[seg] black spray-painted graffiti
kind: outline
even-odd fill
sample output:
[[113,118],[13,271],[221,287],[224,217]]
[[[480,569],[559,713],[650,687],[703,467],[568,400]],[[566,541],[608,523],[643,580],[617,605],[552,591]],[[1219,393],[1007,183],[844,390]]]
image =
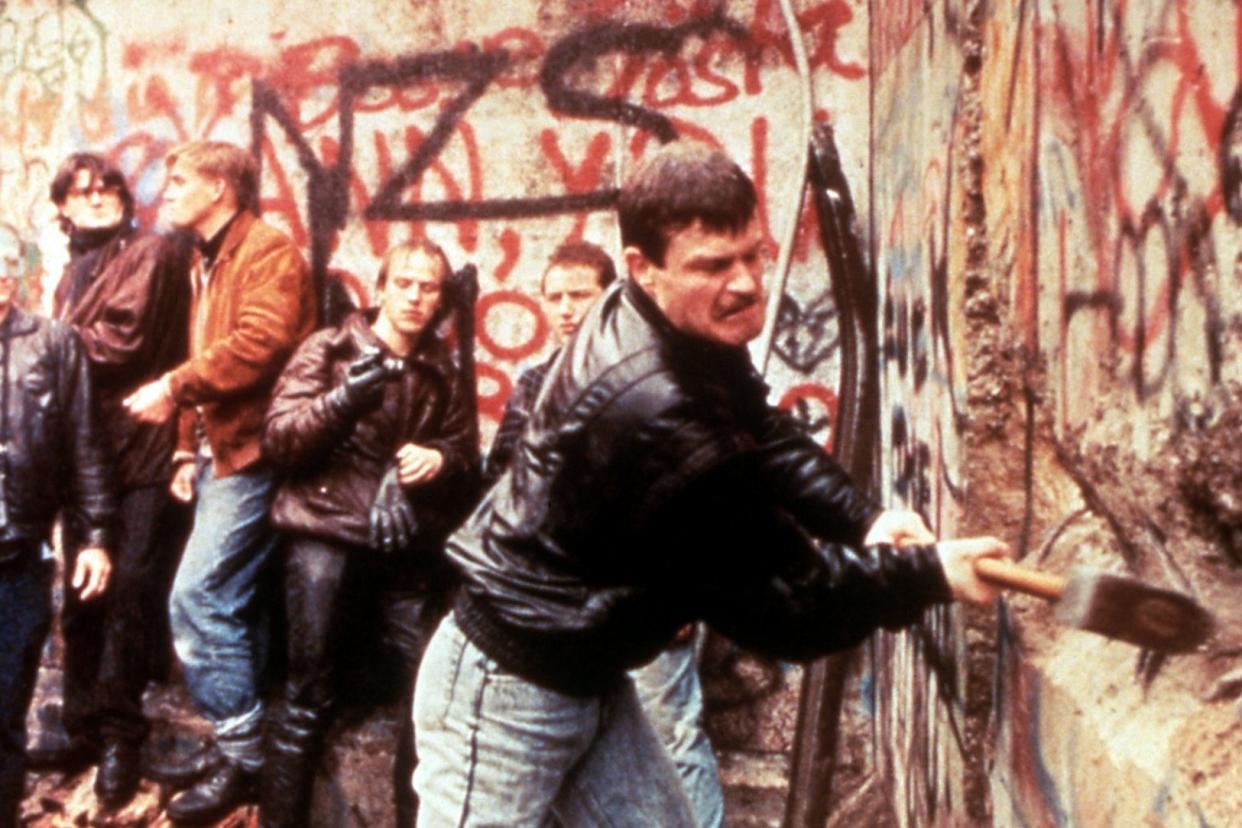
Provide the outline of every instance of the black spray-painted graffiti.
[[931,458],[929,445],[911,433],[904,409],[898,406],[893,409],[890,424],[890,437],[895,467],[894,488],[896,492],[911,509],[927,516],[932,504],[932,476],[930,472]]
[[[1218,271],[1215,250],[1210,237],[1210,218],[1203,202],[1189,200],[1183,178],[1175,176],[1170,205],[1151,200],[1137,221],[1122,219],[1114,245],[1113,262],[1128,260],[1125,251],[1132,253],[1136,269],[1131,323],[1123,328],[1125,304],[1119,290],[1066,291],[1062,305],[1065,328],[1082,312],[1105,313],[1110,342],[1117,343],[1128,335],[1134,352],[1129,374],[1137,400],[1147,399],[1166,383],[1177,365],[1178,338],[1173,330],[1178,319],[1182,291],[1189,286],[1203,304],[1203,345],[1212,384],[1220,382],[1223,362],[1224,323],[1215,286],[1210,283],[1211,275]],[[1143,251],[1151,249],[1149,237],[1154,233],[1164,257],[1153,274]],[[1149,351],[1152,329],[1168,328],[1161,355]],[[1183,283],[1189,276],[1190,286]]]
[[[606,188],[587,193],[475,200],[403,201],[402,196],[432,165],[465,113],[512,62],[505,50],[486,51],[473,48],[348,64],[339,70],[339,153],[330,166],[318,159],[274,88],[259,80],[254,81],[251,120],[252,153],[260,159],[269,117],[278,125],[295,148],[300,166],[307,175],[307,214],[309,218],[311,267],[325,304],[331,303],[325,288],[327,266],[336,235],[346,224],[354,149],[354,117],[360,98],[377,87],[405,88],[429,80],[461,82],[462,90],[441,112],[434,126],[405,162],[381,183],[365,213],[366,219],[445,221],[529,217],[605,209],[615,203],[616,189]],[[645,24],[610,23],[570,34],[555,44],[545,56],[538,78],[550,109],[560,114],[605,120],[649,130],[662,142],[678,136],[673,123],[663,114],[619,98],[603,96],[573,86],[572,79],[579,68],[611,53],[676,53],[688,38],[721,32],[743,41],[748,37],[745,28],[719,11],[671,28]]]
[[789,366],[804,374],[810,374],[820,365],[837,351],[839,340],[837,324],[837,309],[830,290],[825,289],[820,295],[811,300],[803,307],[789,294],[782,297],[778,308],[773,347],[776,354]]

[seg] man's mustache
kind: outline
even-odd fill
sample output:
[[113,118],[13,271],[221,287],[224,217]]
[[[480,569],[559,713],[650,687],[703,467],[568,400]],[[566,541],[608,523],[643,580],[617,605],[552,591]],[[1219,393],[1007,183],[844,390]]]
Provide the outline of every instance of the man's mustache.
[[759,296],[753,295],[749,295],[737,296],[728,301],[718,305],[715,314],[716,319],[722,319],[731,316],[747,309],[759,303]]

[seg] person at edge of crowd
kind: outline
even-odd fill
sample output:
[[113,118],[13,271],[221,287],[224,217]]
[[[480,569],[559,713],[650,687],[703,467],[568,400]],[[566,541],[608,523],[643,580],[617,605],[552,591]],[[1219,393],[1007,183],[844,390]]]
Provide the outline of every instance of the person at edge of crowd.
[[257,166],[244,149],[224,142],[194,141],[172,149],[166,157],[165,219],[175,227],[192,231],[199,243],[191,274],[192,293],[189,359],[134,392],[124,404],[142,422],[163,423],[180,411],[171,494],[184,502],[196,497],[193,526],[174,580],[169,607],[174,648],[195,706],[212,724],[215,742],[180,766],[152,767],[151,776],[175,785],[190,786],[171,801],[166,812],[176,823],[210,823],[253,797],[262,761],[260,675],[266,638],[261,589],[277,541],[267,516],[275,484],[274,472],[260,457],[262,423],[276,380],[294,349],[315,328],[315,298],[306,262],[292,240],[257,217]]
[[[724,824],[724,801],[715,754],[705,731],[702,690],[696,663],[696,624],[687,624],[675,635],[671,644],[648,664],[629,671],[641,705],[678,772],[699,825],[703,828],[721,828]],[[485,485],[494,484],[509,463],[545,377],[558,352],[603,290],[616,279],[615,265],[605,250],[588,242],[568,242],[555,249],[540,282],[541,297],[559,346],[548,358],[522,372],[507,405],[485,465]]]
[[674,141],[641,164],[620,191],[619,223],[629,277],[604,291],[553,363],[508,469],[447,545],[462,580],[454,605],[431,639],[417,682],[414,713],[419,763],[414,776],[421,826],[544,826],[552,816],[566,826],[694,826],[695,818],[673,766],[642,712],[625,670],[652,659],[687,622],[700,617],[740,644],[779,658],[803,660],[855,644],[877,628],[911,624],[931,605],[956,599],[987,602],[997,593],[974,574],[973,560],[1008,552],[995,537],[936,541],[920,518],[911,512],[885,511],[854,487],[843,470],[789,415],[774,408],[744,346],[764,327],[763,238],[753,182],[726,155]]
[[[310,823],[311,790],[322,737],[335,696],[336,664],[341,654],[343,619],[359,606],[379,605],[387,644],[400,657],[405,711],[410,710],[414,679],[427,640],[447,608],[450,582],[443,544],[474,502],[479,469],[477,421],[469,398],[475,386],[454,364],[452,347],[437,330],[451,269],[441,247],[418,240],[395,246],[386,253],[377,278],[378,308],[353,313],[338,327],[317,331],[299,347],[281,375],[265,420],[263,454],[283,475],[272,509],[272,521],[285,537],[285,610],[288,634],[288,671],[282,705],[269,722],[260,808],[262,826],[300,828]],[[407,718],[399,733],[393,775],[396,825],[412,826],[416,809],[411,782],[414,762],[412,722]]]
[[[116,473],[118,508],[110,591],[101,599],[83,603],[67,588],[61,626],[64,641],[63,716],[67,745],[28,751],[28,767],[75,773],[98,762],[93,789],[106,808],[118,808],[131,800],[140,779],[139,754],[148,731],[141,700],[153,666],[150,615],[163,606],[159,575],[169,551],[157,535],[167,505],[175,431],[171,424],[149,425],[135,422],[120,405],[127,394],[185,358],[189,299],[188,267],[190,248],[184,236],[168,237],[138,231],[133,219],[133,197],[120,170],[99,154],[75,153],[64,160],[51,183],[50,194],[69,242],[70,259],[55,292],[54,316],[77,331],[87,358],[103,431]],[[69,573],[83,532],[73,519],[64,522],[63,547]]]
[[98,601],[108,586],[111,564],[107,550],[115,509],[108,459],[94,415],[88,361],[73,329],[18,308],[17,298],[24,267],[20,240],[0,225],[0,370],[0,828],[16,828],[23,793],[27,712],[32,699],[42,645],[50,624],[52,571],[42,552],[58,513],[77,512],[83,546],[70,564],[69,588],[76,602]]

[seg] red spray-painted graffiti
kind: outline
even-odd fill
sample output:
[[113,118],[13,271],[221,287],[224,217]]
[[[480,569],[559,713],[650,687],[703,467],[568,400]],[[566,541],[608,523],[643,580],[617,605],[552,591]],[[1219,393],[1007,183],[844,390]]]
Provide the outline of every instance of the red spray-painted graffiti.
[[[771,219],[767,190],[773,138],[766,115],[750,112],[772,81],[769,76],[793,67],[784,25],[774,0],[762,0],[743,21],[674,1],[662,5],[662,22],[626,23],[614,2],[596,2],[582,13],[583,27],[556,37],[526,25],[510,25],[449,49],[393,56],[370,54],[348,33],[334,33],[266,50],[233,43],[196,49],[183,33],[160,39],[109,31],[87,6],[64,4],[32,21],[8,21],[14,30],[30,24],[8,72],[0,71],[0,91],[9,102],[17,95],[24,116],[0,126],[16,147],[54,146],[66,112],[75,119],[82,141],[105,149],[135,181],[140,221],[155,222],[165,154],[175,143],[203,136],[237,136],[238,124],[248,124],[252,147],[262,166],[261,208],[307,249],[321,286],[332,275],[355,301],[366,302],[373,263],[397,237],[439,234],[447,223],[457,252],[469,259],[498,248],[500,262],[486,272],[477,320],[481,362],[506,372],[546,347],[546,322],[537,303],[505,283],[513,272],[538,269],[537,255],[560,240],[582,238],[594,227],[588,213],[611,205],[618,168],[643,153],[651,138],[684,137],[723,146],[751,142],[744,156],[759,187],[765,228]],[[845,0],[806,3],[797,16],[809,38],[811,67],[844,83],[865,78],[865,68],[843,57],[842,42],[865,31]],[[497,109],[515,94],[525,97],[518,147],[496,146]],[[558,216],[570,222],[549,239],[514,223],[494,231],[482,223]],[[804,228],[798,237],[794,261],[806,262],[814,254],[815,234]],[[517,176],[501,160],[512,151],[537,174]],[[549,125],[532,129],[540,114],[528,99],[542,93]],[[626,144],[618,144],[617,126],[636,128]],[[712,114],[740,105],[742,121]],[[820,362],[789,365],[808,372]]]

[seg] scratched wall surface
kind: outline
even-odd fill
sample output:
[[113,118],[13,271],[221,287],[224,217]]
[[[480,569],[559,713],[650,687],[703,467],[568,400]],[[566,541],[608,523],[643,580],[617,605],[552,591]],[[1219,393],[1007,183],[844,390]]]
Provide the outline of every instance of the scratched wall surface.
[[1169,658],[1142,656],[1137,648],[1057,626],[1044,605],[1010,596],[998,616],[934,612],[910,634],[878,636],[870,645],[879,755],[893,786],[895,818],[904,825],[982,823],[1033,825],[1237,824],[1238,738],[1237,592],[1242,554],[1239,351],[1239,170],[1239,12],[1235,3],[1089,2],[911,3],[872,1],[871,243],[881,293],[884,395],[882,468],[885,496],[923,511],[941,534],[997,533],[1027,562],[1057,571],[1088,564],[1188,592],[1217,615],[1217,633],[1199,653]]
[[[791,184],[800,167],[798,79],[776,0],[706,4],[675,0],[519,0],[502,4],[443,0],[369,3],[292,0],[196,2],[173,0],[155,6],[115,0],[0,0],[0,241],[25,267],[30,302],[45,304],[67,256],[46,192],[57,164],[70,151],[99,150],[117,161],[132,181],[142,222],[157,222],[166,149],[191,138],[226,139],[250,148],[262,164],[261,210],[301,245],[320,280],[338,279],[355,302],[366,303],[381,253],[397,240],[424,235],[444,245],[455,266],[474,263],[480,276],[476,355],[483,439],[489,440],[517,372],[553,347],[549,326],[534,296],[544,259],[563,240],[584,236],[617,253],[616,225],[607,209],[626,170],[658,141],[680,136],[724,147],[752,174],[760,188],[762,221],[773,239],[790,215]],[[781,309],[770,376],[774,400],[794,410],[826,445],[830,439],[838,370],[835,319],[817,227],[808,204],[795,242],[790,289]],[[799,0],[795,4],[809,55],[819,120],[832,120],[854,200],[866,203],[868,180],[867,6],[845,0]],[[787,700],[771,699],[779,680],[749,699],[748,727],[715,729],[731,747],[785,751],[792,741]],[[730,714],[736,718],[738,698],[725,692]]]
[[996,680],[994,807],[998,825],[1233,825],[1241,812],[1238,794],[1237,662],[1239,558],[1239,387],[1240,255],[1237,144],[1242,22],[1236,3],[1175,0],[1069,2],[1012,0],[991,5],[981,27],[987,48],[981,84],[985,121],[981,140],[987,210],[988,290],[1013,368],[1011,419],[996,425],[995,441],[1009,440],[1015,498],[1006,507],[1015,552],[1052,570],[1085,563],[1190,593],[1217,615],[1217,632],[1199,653],[1165,659],[1141,657],[1135,647],[1053,626],[1045,608],[1014,599],[1002,617]]
[[[962,140],[963,77],[968,43],[963,31],[968,4],[955,2],[928,4],[888,0],[872,4],[871,66],[873,71],[871,240],[882,305],[882,489],[892,504],[921,511],[939,535],[957,535],[964,502],[962,481],[965,370],[960,323],[960,280],[965,236],[957,166]],[[966,817],[957,660],[957,631],[948,612],[934,611],[911,633],[878,636],[871,644],[878,695],[877,716],[882,764],[893,779],[896,817],[902,825],[926,825]]]

